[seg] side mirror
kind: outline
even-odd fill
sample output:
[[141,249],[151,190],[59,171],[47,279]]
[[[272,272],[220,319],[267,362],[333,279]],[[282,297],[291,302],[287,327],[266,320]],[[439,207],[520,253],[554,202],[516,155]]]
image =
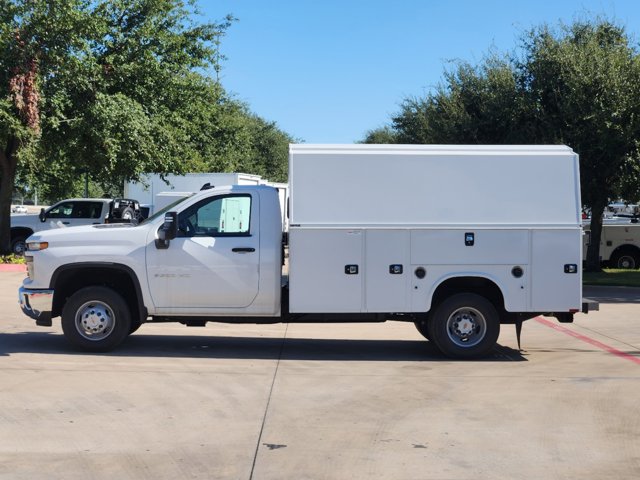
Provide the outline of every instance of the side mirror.
[[39,217],[40,221],[44,223],[46,220],[45,208],[41,208],[39,215]]
[[178,227],[177,216],[177,212],[166,212],[165,215],[164,222],[162,226],[158,231],[158,238],[156,241],[156,247],[159,249],[167,249],[169,246],[169,242],[177,236]]

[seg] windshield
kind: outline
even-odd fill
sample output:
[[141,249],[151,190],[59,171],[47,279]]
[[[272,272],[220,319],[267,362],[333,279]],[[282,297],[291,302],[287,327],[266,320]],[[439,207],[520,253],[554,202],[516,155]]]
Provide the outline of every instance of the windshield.
[[171,210],[179,204],[186,200],[196,193],[192,193],[187,196],[180,198],[160,210],[156,212],[151,216],[144,220],[138,223],[145,223],[152,222],[159,217],[164,215],[167,212]]

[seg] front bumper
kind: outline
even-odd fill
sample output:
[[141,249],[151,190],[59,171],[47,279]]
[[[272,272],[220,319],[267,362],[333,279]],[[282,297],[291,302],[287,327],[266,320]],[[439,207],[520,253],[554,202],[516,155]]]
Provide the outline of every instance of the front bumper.
[[42,326],[52,326],[51,316],[54,290],[38,289],[38,290],[19,287],[19,304],[24,314],[36,320],[36,324]]

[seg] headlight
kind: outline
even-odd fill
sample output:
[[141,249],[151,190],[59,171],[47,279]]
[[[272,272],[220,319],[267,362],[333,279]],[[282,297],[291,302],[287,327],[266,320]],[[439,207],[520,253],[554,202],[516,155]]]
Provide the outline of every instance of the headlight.
[[48,242],[27,242],[27,251],[38,251],[46,249],[49,245]]

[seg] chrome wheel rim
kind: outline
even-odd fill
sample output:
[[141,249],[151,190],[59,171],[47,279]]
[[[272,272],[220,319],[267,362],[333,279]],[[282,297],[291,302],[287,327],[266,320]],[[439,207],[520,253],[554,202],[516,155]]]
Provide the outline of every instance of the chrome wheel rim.
[[17,255],[21,256],[25,254],[26,246],[26,241],[19,241],[14,244],[13,248],[13,252],[16,256]]
[[635,267],[635,261],[633,257],[629,255],[623,255],[618,261],[618,268],[625,269],[634,269]]
[[456,346],[467,348],[478,345],[482,341],[486,334],[487,330],[487,323],[485,317],[479,310],[469,307],[463,307],[454,311],[449,317],[446,324],[448,337]]
[[115,316],[113,310],[105,303],[98,301],[90,301],[83,304],[77,311],[75,318],[75,326],[80,335],[86,339],[92,341],[99,341],[105,339],[112,333],[115,323]]

